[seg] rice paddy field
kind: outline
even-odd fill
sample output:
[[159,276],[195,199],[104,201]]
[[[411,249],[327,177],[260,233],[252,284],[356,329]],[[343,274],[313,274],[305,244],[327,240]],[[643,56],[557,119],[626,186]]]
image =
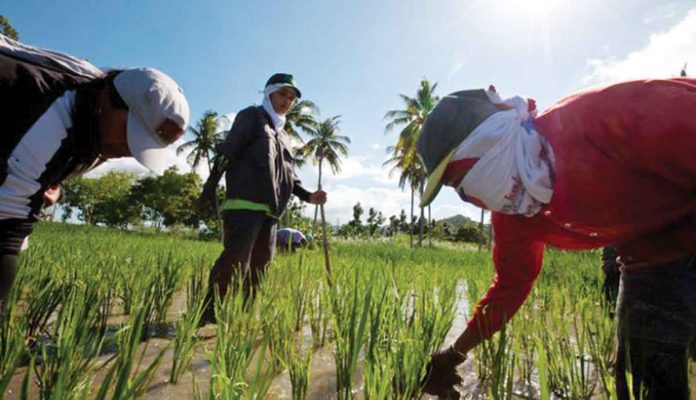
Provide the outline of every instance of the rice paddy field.
[[[40,223],[31,237],[29,249],[21,255],[20,271],[5,318],[0,323],[0,393],[11,399],[397,399],[430,398],[419,392],[430,352],[452,342],[463,329],[476,301],[489,286],[493,272],[490,253],[447,245],[411,250],[401,241],[333,242],[331,250],[333,264],[332,285],[327,285],[321,248],[277,256],[255,301],[245,304],[241,296],[231,295],[215,303],[219,324],[198,328],[209,270],[221,249],[220,244],[185,240],[166,235],[132,233],[85,226]],[[547,250],[544,269],[528,301],[503,332],[474,351],[460,369],[465,381],[460,389],[462,398],[521,399],[613,399],[614,324],[601,293],[602,278],[599,252],[570,253]]]

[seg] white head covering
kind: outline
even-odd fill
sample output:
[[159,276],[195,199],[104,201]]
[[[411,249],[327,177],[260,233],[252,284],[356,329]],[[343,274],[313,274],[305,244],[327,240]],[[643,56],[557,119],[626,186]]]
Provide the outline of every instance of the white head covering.
[[262,106],[264,109],[270,116],[275,128],[278,129],[283,129],[286,122],[286,114],[281,115],[277,113],[273,107],[271,102],[270,95],[283,87],[288,86],[287,84],[274,84],[266,86],[263,92],[264,97],[263,99]]
[[452,161],[472,159],[477,161],[459,184],[457,191],[465,197],[472,197],[482,202],[490,210],[507,214],[535,215],[546,204],[550,202],[553,192],[553,179],[554,163],[552,149],[546,140],[534,127],[532,119],[536,110],[530,116],[527,101],[518,96],[503,101],[495,91],[488,90],[489,97],[493,103],[510,105],[512,109],[494,113],[483,122],[456,148]]

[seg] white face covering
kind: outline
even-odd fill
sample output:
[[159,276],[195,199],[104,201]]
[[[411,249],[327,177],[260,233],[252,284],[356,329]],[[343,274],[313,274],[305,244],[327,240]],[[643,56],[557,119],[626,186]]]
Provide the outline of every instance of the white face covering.
[[281,115],[277,113],[274,109],[270,98],[271,94],[280,89],[289,85],[283,84],[274,84],[266,87],[263,92],[264,97],[262,102],[262,106],[264,109],[270,116],[275,128],[279,130],[283,129],[286,122],[286,118],[285,114]]
[[477,160],[456,189],[462,195],[475,198],[484,204],[489,210],[508,214],[534,215],[546,204],[550,202],[553,192],[552,178],[554,165],[552,149],[544,137],[537,132],[529,115],[527,102],[519,96],[503,101],[494,93],[488,93],[494,103],[504,103],[514,108],[494,113],[477,127],[456,149],[452,161],[463,160]]

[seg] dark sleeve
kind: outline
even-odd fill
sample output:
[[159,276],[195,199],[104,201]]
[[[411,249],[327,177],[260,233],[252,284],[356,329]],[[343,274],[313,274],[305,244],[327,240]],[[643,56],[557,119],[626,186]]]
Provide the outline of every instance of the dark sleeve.
[[224,156],[216,156],[213,165],[208,178],[203,186],[203,192],[208,193],[212,191],[213,194],[217,188],[217,185],[225,170],[228,162]]
[[232,126],[223,143],[216,146],[216,156],[209,176],[203,187],[204,193],[208,190],[213,192],[226,169],[230,161],[238,157],[247,148],[255,133],[256,123],[256,116],[254,108],[248,108],[239,112],[234,121]]
[[296,175],[294,171],[293,172],[293,194],[298,197],[301,201],[307,202],[309,201],[309,197],[311,193],[303,187],[301,182],[300,180]]
[[257,121],[258,117],[255,108],[248,108],[238,113],[231,128],[226,137],[223,143],[217,146],[217,154],[226,157],[228,161],[238,158],[242,152],[246,149],[253,138],[257,133],[258,122]]

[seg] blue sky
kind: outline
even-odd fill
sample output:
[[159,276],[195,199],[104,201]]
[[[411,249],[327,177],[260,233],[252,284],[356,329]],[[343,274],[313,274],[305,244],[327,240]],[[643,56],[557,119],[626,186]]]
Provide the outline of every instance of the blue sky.
[[[409,194],[398,189],[395,176],[390,178],[381,165],[385,158],[385,147],[395,142],[396,132],[385,136],[383,116],[387,110],[401,107],[397,94],[413,95],[422,77],[438,82],[437,95],[494,84],[504,96],[519,94],[536,99],[541,110],[568,94],[591,85],[645,76],[664,77],[677,75],[684,62],[691,61],[696,72],[696,1],[541,0],[437,1],[294,1],[72,1],[4,0],[2,12],[18,30],[23,42],[80,56],[101,67],[153,66],[167,72],[182,86],[190,102],[193,122],[208,108],[228,115],[260,100],[259,91],[270,74],[281,71],[294,73],[305,97],[318,103],[323,118],[341,114],[341,132],[352,139],[351,153],[340,175],[326,177],[325,186],[330,195],[326,210],[332,222],[349,220],[352,206],[359,200],[365,208],[374,207],[389,215],[409,206]],[[459,213],[476,218],[478,210],[460,202],[453,192],[445,190],[433,204],[433,216],[444,217]],[[316,174],[310,166],[299,172],[308,187],[315,187]],[[106,168],[138,169],[131,161],[119,161]]]

